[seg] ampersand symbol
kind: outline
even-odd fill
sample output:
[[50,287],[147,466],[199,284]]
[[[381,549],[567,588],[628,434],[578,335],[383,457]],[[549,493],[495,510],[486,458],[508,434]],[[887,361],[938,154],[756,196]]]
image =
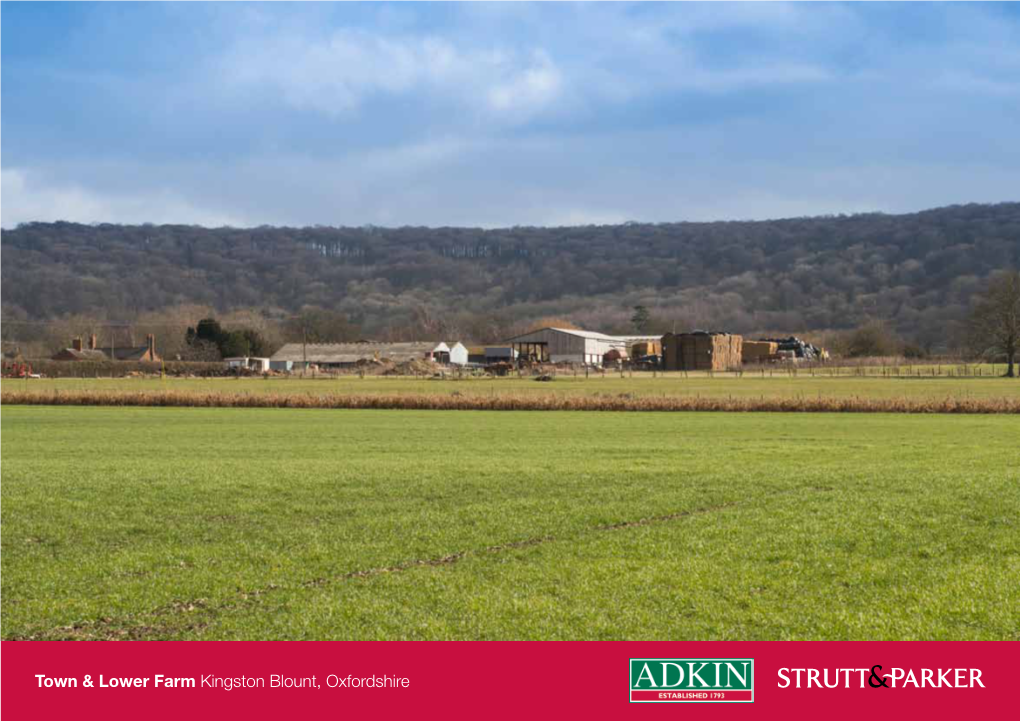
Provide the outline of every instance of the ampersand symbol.
[[[871,675],[868,680],[869,685],[874,688],[883,687],[888,687],[887,683],[884,677],[880,677],[876,674],[875,669],[882,669],[882,665],[876,665],[871,668]],[[874,682],[878,680],[878,684]]]
[[93,687],[93,683],[90,675],[85,675],[84,677],[83,686],[86,687]]

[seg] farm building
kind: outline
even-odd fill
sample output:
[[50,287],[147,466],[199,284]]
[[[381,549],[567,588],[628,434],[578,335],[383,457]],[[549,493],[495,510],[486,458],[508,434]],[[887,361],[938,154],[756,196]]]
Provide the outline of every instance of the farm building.
[[742,348],[743,340],[741,336],[715,332],[696,331],[682,334],[668,333],[662,337],[663,367],[667,370],[711,370],[720,371],[740,367],[742,360]]
[[269,371],[271,367],[271,363],[270,358],[264,357],[246,357],[232,357],[224,358],[224,362],[226,363],[228,368],[246,369],[258,373],[265,373]]
[[468,348],[459,342],[452,341],[450,342],[441,342],[432,349],[430,358],[438,363],[457,365],[467,365],[469,358]]
[[121,347],[113,346],[101,348],[97,347],[97,336],[93,333],[89,338],[88,345],[84,346],[82,337],[73,338],[72,347],[63,349],[52,357],[53,360],[66,361],[104,361],[108,360],[150,362],[159,362],[162,358],[155,352],[155,340],[152,334],[146,335],[146,346],[125,346]]
[[507,343],[521,358],[543,362],[560,362],[599,365],[606,352],[620,345],[611,337],[600,333],[575,329],[545,328],[508,339]]
[[466,346],[459,342],[452,342],[449,344],[450,348],[450,363],[456,365],[466,365],[468,362],[468,351]]
[[539,361],[577,363],[600,365],[608,352],[615,351],[625,358],[630,347],[636,343],[647,342],[659,342],[660,336],[612,336],[601,333],[576,329],[544,328],[512,338],[507,341],[512,350],[521,357]]
[[485,346],[483,349],[483,362],[487,364],[498,363],[506,363],[514,361],[518,356],[517,352],[510,346]]
[[516,358],[516,354],[510,346],[468,346],[468,361],[470,364],[485,365],[496,363],[507,363]]
[[270,366],[290,362],[292,368],[301,369],[305,363],[328,369],[350,368],[361,362],[369,362],[374,360],[401,363],[416,360],[423,360],[430,357],[439,344],[423,342],[405,342],[389,343],[357,342],[355,343],[316,344],[289,343],[281,347],[270,359]]
[[468,363],[479,365],[486,363],[485,354],[485,346],[473,346],[467,346],[468,358]]

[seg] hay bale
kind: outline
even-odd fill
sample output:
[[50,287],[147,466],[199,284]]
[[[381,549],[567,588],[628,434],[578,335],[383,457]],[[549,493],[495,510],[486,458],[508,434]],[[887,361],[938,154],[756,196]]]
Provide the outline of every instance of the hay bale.
[[778,351],[778,343],[767,341],[744,341],[742,347],[742,363],[760,363],[766,361]]
[[643,341],[632,344],[630,351],[631,358],[639,358],[643,356],[654,355],[662,355],[662,350],[663,346],[661,341]]
[[742,336],[723,333],[696,332],[676,335],[668,334],[663,337],[662,344],[664,359],[664,365],[667,370],[727,370],[740,367],[743,341]]

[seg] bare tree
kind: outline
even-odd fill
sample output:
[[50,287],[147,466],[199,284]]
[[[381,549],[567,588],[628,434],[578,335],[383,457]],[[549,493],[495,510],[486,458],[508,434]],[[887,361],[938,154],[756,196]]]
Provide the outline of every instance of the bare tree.
[[985,291],[978,298],[972,314],[972,328],[975,338],[986,353],[1005,354],[1008,366],[1006,376],[1015,377],[1016,373],[1015,369],[1017,349],[1020,344],[1020,272],[1013,270],[993,275]]
[[904,349],[903,341],[882,320],[874,320],[868,322],[852,331],[848,331],[839,341],[834,348],[838,354],[847,357],[887,357],[900,355]]
[[414,309],[414,322],[418,329],[422,331],[425,337],[431,340],[438,340],[442,333],[443,323],[439,317],[435,314],[430,306],[424,303],[418,303]]

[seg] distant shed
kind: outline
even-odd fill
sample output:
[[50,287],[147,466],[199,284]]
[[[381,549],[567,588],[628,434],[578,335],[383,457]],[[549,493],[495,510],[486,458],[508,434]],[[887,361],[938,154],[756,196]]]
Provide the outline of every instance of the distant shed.
[[456,341],[450,341],[448,342],[439,342],[430,352],[430,358],[438,363],[454,365],[467,365],[469,358],[468,348],[461,343]]
[[306,361],[308,365],[334,369],[354,367],[360,362],[376,360],[400,363],[430,358],[439,344],[426,342],[405,342],[389,343],[358,342],[354,343],[316,344],[289,343],[280,348],[270,359],[270,367],[277,367],[289,361],[292,368],[301,369]]
[[450,348],[450,363],[454,365],[466,365],[469,361],[469,357],[468,348],[460,342],[449,342],[448,344]]
[[228,357],[223,359],[228,368],[237,369],[245,369],[254,372],[261,373],[265,373],[269,371],[271,367],[271,362],[269,357],[259,357],[243,356],[241,357]]

